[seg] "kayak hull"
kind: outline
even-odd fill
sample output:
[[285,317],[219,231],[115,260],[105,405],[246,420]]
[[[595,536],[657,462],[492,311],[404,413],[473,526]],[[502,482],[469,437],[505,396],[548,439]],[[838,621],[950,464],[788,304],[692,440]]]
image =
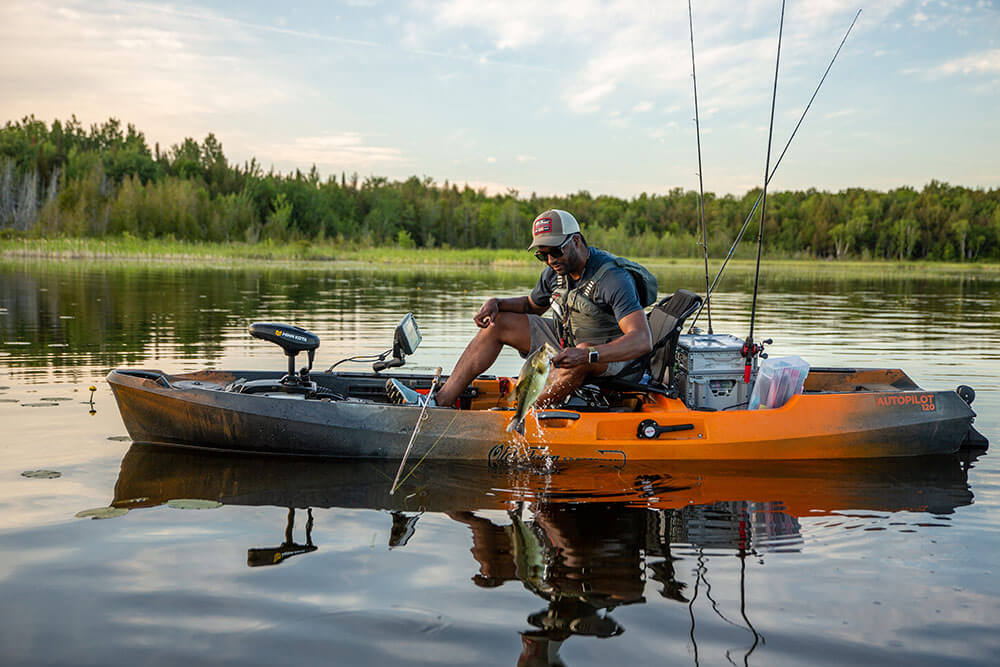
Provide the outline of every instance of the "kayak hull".
[[[777,409],[709,412],[688,409],[682,401],[653,394],[635,397],[626,407],[611,411],[561,409],[532,412],[527,417],[524,436],[504,431],[513,413],[508,410],[510,379],[485,377],[475,382],[477,397],[468,410],[428,409],[412,447],[411,459],[557,463],[577,460],[600,461],[619,466],[642,460],[737,460],[877,458],[946,454],[958,451],[976,415],[955,391],[922,391],[900,371],[831,369],[810,374],[814,386]],[[421,409],[388,403],[372,389],[387,379],[373,374],[313,375],[317,382],[342,391],[355,381],[370,399],[320,400],[229,392],[225,388],[238,379],[272,377],[278,374],[237,371],[213,371],[173,376],[161,372],[120,369],[107,375],[127,429],[133,441],[252,453],[301,455],[356,459],[402,459]],[[405,376],[412,386],[429,385],[430,376]],[[655,425],[655,437],[641,437],[640,424]]]

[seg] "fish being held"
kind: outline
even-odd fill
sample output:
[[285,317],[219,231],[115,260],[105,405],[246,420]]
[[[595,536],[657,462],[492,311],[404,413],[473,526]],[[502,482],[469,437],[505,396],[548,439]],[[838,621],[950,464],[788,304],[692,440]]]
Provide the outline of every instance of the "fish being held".
[[546,385],[551,365],[551,359],[559,353],[552,345],[546,342],[527,358],[521,370],[515,387],[516,407],[515,413],[507,427],[506,432],[515,431],[524,434],[524,423],[527,412],[533,406]]

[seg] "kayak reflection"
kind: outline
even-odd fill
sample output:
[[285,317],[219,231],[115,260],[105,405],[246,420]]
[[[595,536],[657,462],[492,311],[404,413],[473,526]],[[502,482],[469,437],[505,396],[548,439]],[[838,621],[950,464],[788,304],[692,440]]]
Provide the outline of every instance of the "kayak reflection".
[[[971,459],[958,456],[891,460],[693,464],[660,463],[623,469],[578,465],[551,472],[493,468],[479,463],[422,463],[404,471],[403,482],[393,497],[388,494],[398,463],[394,461],[345,461],[267,457],[134,444],[123,459],[111,506],[133,509],[160,505],[178,498],[211,500],[230,505],[289,507],[284,539],[279,546],[248,549],[248,566],[273,565],[318,549],[312,539],[312,508],[357,508],[387,511],[392,521],[388,547],[403,548],[419,531],[419,518],[427,513],[440,513],[468,527],[479,572],[470,573],[475,586],[492,589],[516,581],[545,601],[545,607],[528,615],[519,664],[560,664],[559,646],[571,636],[615,637],[626,630],[610,613],[619,606],[645,603],[647,593],[691,607],[691,640],[697,653],[694,603],[708,588],[705,550],[740,558],[741,588],[748,564],[770,551],[796,551],[803,547],[800,518],[856,510],[949,514],[974,500],[966,478]],[[760,638],[742,607],[727,619],[748,629],[747,653],[754,651]],[[305,543],[294,539],[296,508],[306,508]],[[682,581],[675,563],[687,559]]]
[[973,501],[967,482],[967,468],[976,458],[966,453],[946,456],[855,460],[739,462],[634,462],[625,470],[580,461],[564,469],[544,470],[492,467],[480,462],[419,462],[403,471],[400,487],[392,497],[388,494],[399,461],[318,459],[231,453],[134,443],[124,455],[112,505],[129,509],[157,506],[176,498],[212,500],[229,505],[330,508],[335,507],[416,512],[509,509],[526,502],[548,505],[608,503],[621,507],[673,509],[723,502],[770,503],[788,517],[814,516],[841,510],[923,511],[945,515]]

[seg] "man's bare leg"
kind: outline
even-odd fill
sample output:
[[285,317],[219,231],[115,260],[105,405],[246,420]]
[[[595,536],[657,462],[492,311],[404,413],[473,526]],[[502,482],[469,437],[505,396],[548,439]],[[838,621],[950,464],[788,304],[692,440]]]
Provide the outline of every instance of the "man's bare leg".
[[466,348],[448,379],[435,396],[435,402],[442,407],[452,405],[473,379],[490,368],[499,355],[504,345],[509,345],[526,355],[530,350],[530,332],[527,314],[500,311],[491,325],[481,329]]

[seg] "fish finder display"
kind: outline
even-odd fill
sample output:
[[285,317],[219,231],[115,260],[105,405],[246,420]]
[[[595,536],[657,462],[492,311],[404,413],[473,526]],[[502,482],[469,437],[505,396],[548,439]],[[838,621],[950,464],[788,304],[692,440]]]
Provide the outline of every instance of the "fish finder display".
[[396,328],[395,337],[395,342],[405,354],[413,354],[422,340],[422,336],[412,313],[407,313]]

